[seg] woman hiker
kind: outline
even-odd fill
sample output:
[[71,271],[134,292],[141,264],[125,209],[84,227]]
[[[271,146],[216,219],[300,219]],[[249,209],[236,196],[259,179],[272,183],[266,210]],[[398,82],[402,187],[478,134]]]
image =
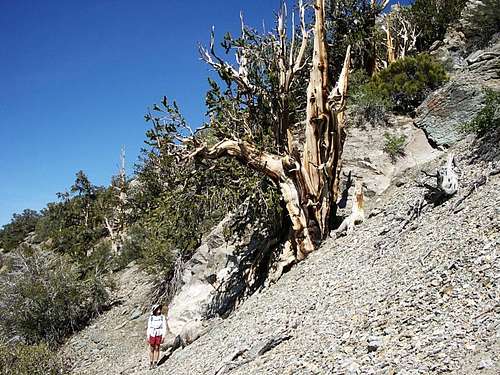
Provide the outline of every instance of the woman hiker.
[[148,320],[147,335],[147,342],[149,343],[150,349],[149,355],[150,361],[150,369],[157,367],[159,358],[160,344],[164,343],[167,327],[166,319],[162,312],[162,304],[157,304],[153,306],[151,315]]

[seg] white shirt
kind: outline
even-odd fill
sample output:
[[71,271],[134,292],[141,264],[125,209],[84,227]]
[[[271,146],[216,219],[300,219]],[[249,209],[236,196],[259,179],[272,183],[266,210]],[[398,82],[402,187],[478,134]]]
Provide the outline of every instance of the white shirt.
[[166,320],[164,315],[160,315],[151,315],[148,320],[147,334],[148,338],[150,336],[154,337],[159,336],[165,336],[167,328]]

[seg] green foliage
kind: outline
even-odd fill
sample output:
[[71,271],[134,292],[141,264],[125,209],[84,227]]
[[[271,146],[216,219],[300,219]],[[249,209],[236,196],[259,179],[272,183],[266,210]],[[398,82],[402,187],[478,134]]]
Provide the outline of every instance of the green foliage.
[[126,194],[128,184],[121,178],[113,178],[111,186],[107,188],[93,185],[82,170],[76,174],[76,181],[70,188],[70,193],[58,193],[59,202],[49,203],[42,213],[42,217],[38,220],[36,228],[37,239],[49,242],[45,245],[57,252],[70,255],[75,260],[84,261],[95,246],[99,244],[101,240],[110,234],[105,224],[107,220],[115,225],[115,231],[122,231],[129,218],[126,213],[129,207],[120,198],[120,194]]
[[439,1],[431,0],[415,0],[410,9],[412,23],[416,25],[419,35],[417,41],[417,50],[422,51],[427,50],[435,41],[442,40],[445,34],[447,27],[458,20],[467,0],[443,0]]
[[22,344],[10,345],[0,344],[0,375],[60,375],[69,373],[63,363],[62,359],[45,344],[41,343],[36,345],[26,345]]
[[426,54],[421,54],[414,57],[407,57],[398,60],[373,76],[364,89],[370,96],[379,98],[386,103],[391,103],[390,109],[397,113],[408,114],[412,112],[425,98],[430,92],[438,88],[447,78],[444,68],[430,56]]
[[139,222],[131,225],[127,230],[127,236],[123,242],[122,246],[119,253],[111,258],[111,262],[110,266],[112,271],[115,272],[123,269],[132,262],[140,258],[145,247],[146,235],[146,231]]
[[384,134],[385,139],[384,150],[391,158],[394,162],[398,156],[404,156],[404,148],[406,143],[407,137],[403,135],[398,136],[389,134],[388,132]]
[[373,86],[369,85],[368,86],[369,78],[363,70],[356,70],[351,76],[350,101],[352,105],[348,110],[351,115],[353,115],[355,126],[362,126],[367,122],[373,125],[384,125],[387,121],[387,110],[392,107],[392,103],[387,97],[380,95],[378,91],[374,90]]
[[21,244],[25,239],[27,235],[34,231],[38,221],[40,218],[40,214],[34,210],[26,209],[20,214],[14,214],[11,222],[3,227],[0,231],[0,249],[4,249],[6,251],[11,251]]
[[460,128],[463,133],[475,133],[481,136],[500,127],[500,93],[491,89],[485,89],[485,104],[479,113],[475,116],[473,120],[465,124]]
[[0,318],[0,328],[6,337],[20,336],[26,343],[33,344],[43,342],[53,345],[60,344],[64,338],[87,323],[91,318],[97,314],[108,298],[104,277],[96,268],[93,275],[83,275],[79,267],[70,261],[68,257],[49,252],[36,250],[29,248],[24,248],[10,254],[13,261],[7,273],[3,274],[0,286],[0,307],[2,311]]
[[307,69],[302,69],[290,83],[288,88],[284,91],[279,82],[279,61],[276,50],[280,48],[278,36],[270,33],[261,35],[253,29],[245,27],[241,36],[237,38],[228,33],[224,37],[221,46],[226,55],[233,54],[240,56],[245,53],[245,65],[248,87],[244,88],[233,78],[228,73],[227,68],[215,69],[218,75],[218,81],[209,77],[209,87],[206,97],[207,114],[211,119],[205,126],[209,128],[215,141],[226,138],[239,139],[250,142],[263,150],[271,152],[280,152],[282,146],[285,141],[279,131],[284,123],[291,130],[304,119],[306,103],[305,99],[308,76]]

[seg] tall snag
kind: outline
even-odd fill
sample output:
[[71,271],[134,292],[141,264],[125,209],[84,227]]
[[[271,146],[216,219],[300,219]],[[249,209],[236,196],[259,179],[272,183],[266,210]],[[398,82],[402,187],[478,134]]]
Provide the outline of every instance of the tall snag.
[[[278,17],[277,33],[273,35],[272,49],[278,72],[277,92],[270,92],[249,79],[252,72],[250,61],[253,51],[250,47],[245,47],[244,42],[248,35],[242,21],[242,38],[238,45],[237,60],[239,66],[235,68],[217,56],[214,50],[213,33],[210,50],[202,50],[202,58],[216,70],[224,81],[236,85],[238,101],[247,100],[236,106],[242,117],[237,119],[234,112],[228,112],[220,117],[241,123],[236,131],[226,132],[216,143],[209,146],[205,140],[195,134],[187,138],[176,135],[177,142],[172,142],[172,150],[182,148],[182,155],[200,159],[215,159],[231,156],[247,167],[262,173],[274,182],[281,192],[292,226],[289,239],[285,247],[293,252],[293,259],[301,260],[318,247],[319,243],[328,235],[336,209],[343,147],[346,135],[344,129],[346,100],[350,61],[350,46],[346,52],[345,61],[337,83],[332,89],[328,75],[327,45],[325,37],[325,0],[316,0],[314,6],[315,18],[312,62],[307,92],[307,103],[305,123],[301,128],[302,134],[292,131],[290,104],[296,98],[292,88],[299,72],[306,66],[305,53],[309,35],[304,19],[305,6],[299,2],[301,20],[300,27],[302,38],[300,47],[295,50],[295,29],[293,25],[291,41],[287,40],[285,25],[286,9],[284,5]],[[268,102],[269,116],[272,120],[272,130],[275,141],[275,148],[264,150],[251,140],[252,130],[264,125],[250,121],[260,117],[254,114],[256,103]],[[209,126],[220,136],[223,127],[215,125],[219,119],[213,119]]]

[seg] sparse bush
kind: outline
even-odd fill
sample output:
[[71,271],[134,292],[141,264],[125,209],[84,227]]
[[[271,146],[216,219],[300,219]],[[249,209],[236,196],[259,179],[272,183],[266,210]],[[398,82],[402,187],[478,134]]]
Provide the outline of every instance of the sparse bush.
[[55,352],[51,351],[47,345],[43,344],[31,345],[18,344],[12,345],[0,344],[0,375],[58,375],[68,373],[62,361]]
[[446,73],[442,65],[426,54],[421,54],[414,57],[406,57],[395,62],[379,72],[371,78],[370,82],[366,84],[363,90],[370,93],[370,97],[376,98],[381,101],[390,104],[390,109],[397,113],[408,114],[412,112],[425,98],[430,92],[438,88],[447,78]]
[[369,78],[363,70],[359,70],[353,73],[351,81],[351,92],[350,96],[354,105],[350,111],[353,115],[355,125],[360,126],[367,122],[373,125],[379,125],[386,124],[387,120],[387,111],[392,105],[389,99],[380,95],[379,93],[373,90],[372,86],[368,85]]
[[500,92],[497,92],[490,89],[485,89],[485,105],[479,113],[475,117],[473,120],[461,126],[460,130],[465,133],[475,133],[481,136],[495,129],[500,128]]
[[389,134],[388,132],[384,134],[385,139],[384,150],[391,158],[394,162],[398,156],[405,156],[404,149],[407,138],[405,135],[398,136]]
[[64,338],[87,323],[90,319],[98,313],[108,298],[105,281],[96,267],[95,273],[82,274],[81,270],[66,257],[53,253],[26,248],[18,250],[12,254],[13,262],[6,274],[2,275],[0,286],[0,329],[5,337],[19,336],[28,344],[35,344],[43,341],[52,346],[60,344]]

